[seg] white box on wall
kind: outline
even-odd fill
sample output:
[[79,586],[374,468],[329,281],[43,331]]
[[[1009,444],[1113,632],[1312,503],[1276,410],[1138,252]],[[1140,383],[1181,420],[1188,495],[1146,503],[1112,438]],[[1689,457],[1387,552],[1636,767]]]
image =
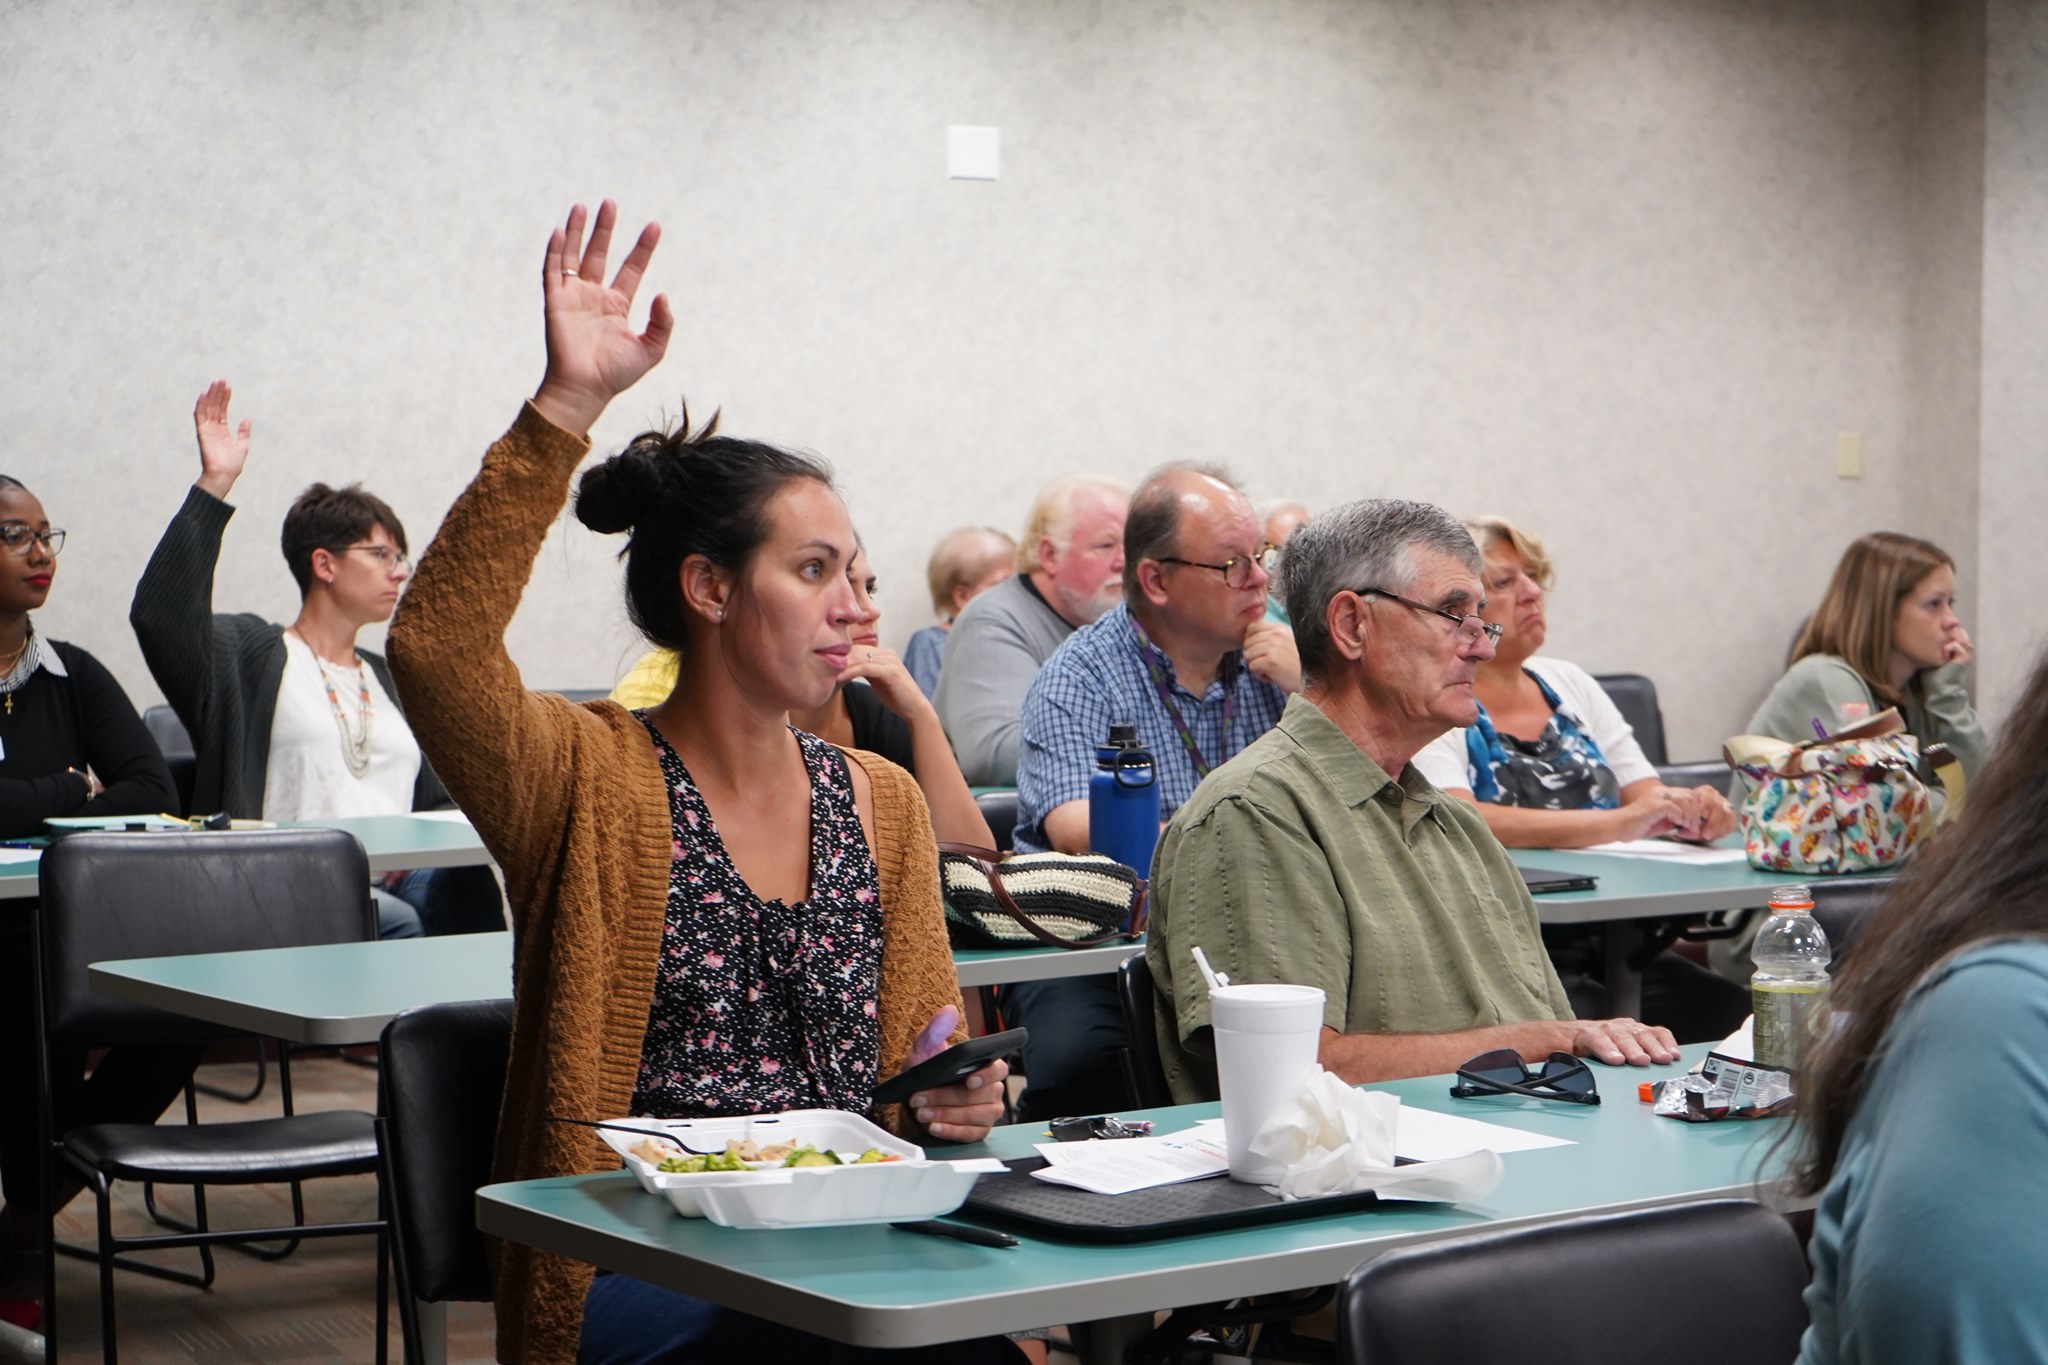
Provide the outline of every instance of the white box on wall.
[[1000,133],[997,127],[957,125],[948,127],[947,148],[948,178],[993,181],[999,179],[1000,161]]

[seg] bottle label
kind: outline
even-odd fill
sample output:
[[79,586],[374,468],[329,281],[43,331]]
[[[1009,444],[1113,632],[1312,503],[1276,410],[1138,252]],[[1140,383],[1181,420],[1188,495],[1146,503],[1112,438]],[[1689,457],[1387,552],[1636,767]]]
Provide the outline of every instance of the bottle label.
[[1755,1063],[1796,1071],[1800,1054],[1810,1034],[1812,1016],[1826,995],[1826,983],[1754,982],[1752,988],[1754,1020]]

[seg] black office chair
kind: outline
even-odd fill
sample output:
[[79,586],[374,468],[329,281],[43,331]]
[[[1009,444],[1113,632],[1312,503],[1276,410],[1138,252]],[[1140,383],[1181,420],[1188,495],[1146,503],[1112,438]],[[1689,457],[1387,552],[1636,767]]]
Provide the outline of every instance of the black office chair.
[[1713,760],[1678,764],[1660,764],[1656,766],[1658,780],[1666,786],[1676,788],[1712,787],[1725,796],[1729,794],[1732,771],[1724,761]]
[[[1337,1319],[1338,1358],[1347,1365],[1590,1365],[1656,1360],[1661,1365],[1719,1365],[1733,1356],[1762,1365],[1796,1360],[1807,1317],[1801,1296],[1809,1274],[1797,1237],[1784,1218],[1752,1202],[1715,1200],[1579,1218],[1530,1228],[1481,1233],[1391,1252],[1355,1267],[1341,1286]],[[1726,1305],[1734,1316],[1704,1329],[1673,1314],[1673,1286],[1686,1303]]]
[[1832,953],[1830,970],[1838,972],[1853,950],[1866,924],[1892,890],[1895,879],[1889,875],[1863,877],[1814,877],[1805,882],[1814,899],[1814,919],[1827,937]]
[[1126,957],[1117,970],[1117,991],[1130,1042],[1123,1058],[1128,1089],[1137,1108],[1167,1107],[1174,1102],[1165,1076],[1156,1033],[1157,1000],[1153,976],[1143,950]]
[[1014,832],[1017,821],[1017,793],[1013,788],[980,792],[974,798],[990,828],[996,850],[1007,853],[1013,851]]
[[[281,1055],[279,1071],[284,1117],[201,1125],[188,1086],[185,1123],[106,1123],[53,1132],[52,1047],[208,1042],[245,1035],[231,1029],[97,994],[87,984],[87,964],[109,960],[374,939],[367,858],[353,836],[335,830],[77,835],[54,843],[40,859],[41,905],[35,920],[41,1181],[45,1208],[53,1208],[58,1160],[75,1168],[98,1205],[98,1251],[56,1246],[54,1212],[46,1230],[46,1249],[97,1260],[100,1270],[102,1342],[106,1361],[117,1359],[113,1271],[117,1266],[204,1288],[214,1279],[213,1246],[284,1242],[284,1255],[303,1238],[371,1234],[377,1241],[377,1359],[383,1361],[386,1300],[385,1224],[380,1220],[307,1225],[299,1180],[375,1172],[374,1118],[361,1112],[294,1113],[288,1058]],[[189,1224],[157,1215],[173,1232],[117,1237],[112,1231],[110,1185],[116,1179],[193,1186],[195,1217]],[[291,1183],[294,1221],[290,1226],[221,1230],[208,1225],[205,1186]],[[133,1261],[121,1253],[175,1247],[199,1248],[201,1274]],[[56,1359],[54,1264],[46,1272],[47,1351]]]
[[489,1181],[496,1126],[508,1064],[512,1003],[507,1000],[433,1005],[406,1011],[387,1024],[380,1042],[380,1116],[377,1121],[382,1176],[392,1226],[402,1331],[408,1365],[445,1360],[445,1302],[491,1300],[493,1287],[482,1235],[476,1228],[475,1191]]
[[195,748],[188,732],[172,708],[167,705],[158,705],[146,709],[141,717],[164,758],[179,797],[179,814],[193,814],[192,803],[197,767]]
[[1634,736],[1647,761],[1656,767],[1667,763],[1667,754],[1664,728],[1655,685],[1648,677],[1637,674],[1596,674],[1595,681],[1606,691],[1634,732]]

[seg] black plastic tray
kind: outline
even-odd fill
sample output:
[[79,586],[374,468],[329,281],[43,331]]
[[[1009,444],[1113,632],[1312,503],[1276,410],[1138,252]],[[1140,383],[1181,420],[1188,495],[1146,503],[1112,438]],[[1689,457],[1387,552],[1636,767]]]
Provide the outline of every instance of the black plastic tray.
[[1029,1173],[1048,1164],[1036,1155],[1005,1162],[1008,1173],[982,1175],[956,1216],[1019,1229],[1055,1239],[1094,1243],[1133,1243],[1364,1210],[1379,1203],[1374,1192],[1354,1193],[1286,1202],[1258,1187],[1221,1176],[1111,1196],[1035,1180]]

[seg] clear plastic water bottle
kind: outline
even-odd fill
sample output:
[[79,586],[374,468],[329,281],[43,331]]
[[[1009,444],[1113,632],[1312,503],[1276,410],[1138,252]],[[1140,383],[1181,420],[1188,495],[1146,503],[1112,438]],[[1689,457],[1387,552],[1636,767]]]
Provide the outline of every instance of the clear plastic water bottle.
[[1771,894],[1769,917],[1752,942],[1755,971],[1752,978],[1755,1062],[1795,1071],[1811,1033],[1813,1017],[1828,988],[1827,968],[1833,956],[1825,934],[1813,917],[1813,899],[1807,886],[1793,885],[1780,888]]

